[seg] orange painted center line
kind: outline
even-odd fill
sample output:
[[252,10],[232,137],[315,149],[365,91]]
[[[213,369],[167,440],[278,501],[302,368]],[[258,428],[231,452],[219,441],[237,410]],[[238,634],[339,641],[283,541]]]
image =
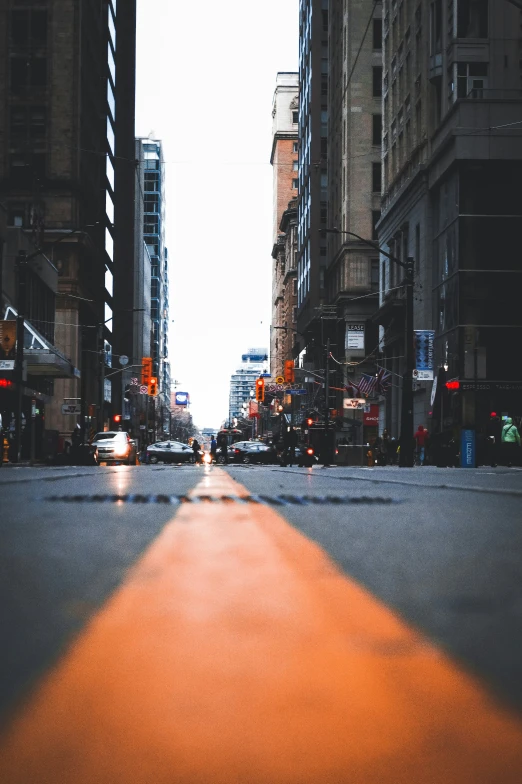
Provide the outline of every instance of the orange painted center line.
[[[498,706],[485,689],[428,641],[354,581],[342,574],[318,546],[306,539],[273,510],[260,505],[204,503],[182,506],[112,597],[50,673],[5,732],[0,745],[0,782],[9,784],[372,784],[519,784],[522,780],[522,723],[519,717]],[[220,468],[208,469],[193,493],[201,495],[249,494]]]

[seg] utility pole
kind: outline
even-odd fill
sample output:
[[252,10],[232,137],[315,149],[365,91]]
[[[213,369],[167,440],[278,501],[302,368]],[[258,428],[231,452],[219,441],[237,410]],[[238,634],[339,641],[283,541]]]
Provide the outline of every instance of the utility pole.
[[405,316],[405,371],[403,375],[403,382],[401,408],[400,456],[399,461],[400,467],[412,467],[414,462],[413,433],[414,429],[413,408],[413,383],[414,355],[413,304],[414,282],[414,260],[411,256],[406,259],[405,272],[406,305]]
[[325,358],[325,406],[324,429],[323,467],[326,467],[330,465],[330,431],[329,427],[330,423],[329,406],[329,366],[330,344],[330,339],[328,338],[326,343]]
[[16,334],[16,375],[17,390],[16,405],[15,428],[15,447],[14,452],[15,462],[21,462],[22,416],[24,355],[25,316],[27,293],[27,271],[28,259],[24,250],[20,250],[17,256],[16,262],[17,280],[17,311]]

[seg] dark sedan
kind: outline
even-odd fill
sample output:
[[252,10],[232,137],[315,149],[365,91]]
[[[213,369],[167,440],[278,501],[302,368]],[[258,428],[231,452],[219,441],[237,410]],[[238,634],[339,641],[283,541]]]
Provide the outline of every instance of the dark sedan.
[[[263,443],[252,441],[243,441],[232,444],[228,448],[228,459],[229,463],[242,463],[246,464],[257,463],[275,463],[277,456],[275,450]],[[225,460],[218,450],[217,462],[222,464]]]
[[159,462],[170,463],[195,462],[194,453],[192,449],[189,445],[180,442],[172,441],[163,441],[148,446],[146,452],[146,459],[148,463],[155,464]]

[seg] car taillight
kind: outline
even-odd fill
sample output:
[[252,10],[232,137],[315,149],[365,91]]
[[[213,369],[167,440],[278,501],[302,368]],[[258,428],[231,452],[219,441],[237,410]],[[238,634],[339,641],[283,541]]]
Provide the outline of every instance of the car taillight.
[[240,451],[239,449],[235,449],[234,451],[237,455],[238,453],[239,455]]

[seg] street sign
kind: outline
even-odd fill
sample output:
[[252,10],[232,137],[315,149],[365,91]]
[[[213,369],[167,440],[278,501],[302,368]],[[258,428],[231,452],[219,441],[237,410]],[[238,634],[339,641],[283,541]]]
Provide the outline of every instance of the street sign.
[[0,370],[14,370],[15,361],[13,360],[0,360]]
[[141,385],[140,388],[140,394],[144,395],[148,395],[148,385]]
[[129,360],[129,357],[125,355],[121,355],[119,359],[119,362],[122,367],[124,367],[128,364]]
[[298,389],[292,389],[286,390],[287,394],[294,395],[302,395],[307,394],[307,390],[302,388]]
[[175,392],[175,405],[182,406],[187,406],[189,402],[189,393],[180,391]]
[[81,415],[81,403],[64,403],[61,407],[61,413],[64,415]]
[[277,376],[275,379],[275,383],[277,384],[281,384],[285,383],[285,378],[282,376]]
[[365,408],[366,402],[366,398],[344,398],[343,403],[343,409],[362,410]]

